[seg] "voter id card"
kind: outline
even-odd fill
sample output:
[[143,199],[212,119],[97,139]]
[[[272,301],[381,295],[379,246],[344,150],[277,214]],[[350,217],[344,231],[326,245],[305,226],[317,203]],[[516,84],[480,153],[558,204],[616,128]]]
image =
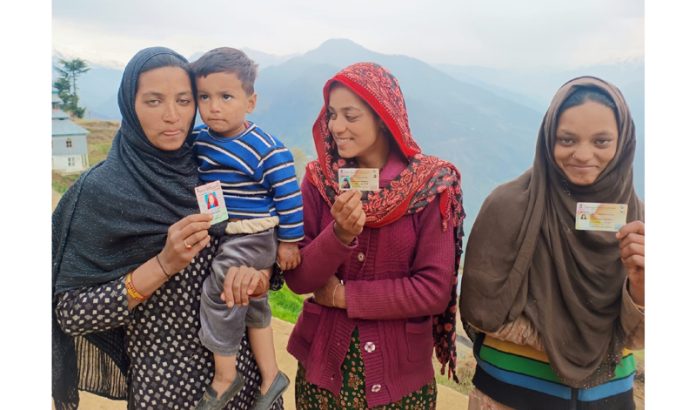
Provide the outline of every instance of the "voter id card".
[[228,219],[228,214],[221,186],[220,181],[215,181],[196,187],[195,189],[196,197],[201,213],[212,214],[213,218],[211,225]]
[[339,168],[338,173],[338,177],[339,189],[342,191],[347,190],[372,191],[379,191],[379,169],[375,168]]
[[627,204],[602,203],[578,202],[576,209],[576,222],[575,226],[576,230],[606,231],[617,232],[622,226],[626,224],[627,214]]

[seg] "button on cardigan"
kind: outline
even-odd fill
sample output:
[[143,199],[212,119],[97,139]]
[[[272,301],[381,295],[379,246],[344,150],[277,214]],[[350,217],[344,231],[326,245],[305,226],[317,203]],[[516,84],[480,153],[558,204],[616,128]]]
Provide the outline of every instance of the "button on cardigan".
[[[430,382],[434,376],[432,361],[433,351],[432,316],[443,312],[449,302],[455,254],[452,223],[443,231],[437,198],[417,214],[406,215],[395,222],[380,228],[366,228],[350,246],[343,244],[335,235],[329,206],[324,202],[319,193],[305,178],[302,185],[305,214],[305,238],[300,244],[303,262],[294,270],[286,272],[286,281],[290,289],[298,293],[311,293],[324,285],[330,276],[335,274],[345,282],[346,310],[320,306],[311,298],[306,300],[301,314],[289,340],[288,350],[305,368],[307,381],[339,395],[342,382],[341,365],[348,350],[353,329],[357,326],[365,365],[366,398],[370,407],[392,403]],[[384,187],[405,168],[406,164],[398,155],[392,154],[381,171],[379,187]]]

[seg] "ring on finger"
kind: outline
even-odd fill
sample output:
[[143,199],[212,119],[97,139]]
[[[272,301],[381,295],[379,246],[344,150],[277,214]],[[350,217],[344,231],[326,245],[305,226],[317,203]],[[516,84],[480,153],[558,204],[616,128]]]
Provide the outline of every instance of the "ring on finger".
[[182,241],[184,242],[184,247],[185,245],[186,249],[191,249],[192,247],[192,245],[188,244],[186,240]]

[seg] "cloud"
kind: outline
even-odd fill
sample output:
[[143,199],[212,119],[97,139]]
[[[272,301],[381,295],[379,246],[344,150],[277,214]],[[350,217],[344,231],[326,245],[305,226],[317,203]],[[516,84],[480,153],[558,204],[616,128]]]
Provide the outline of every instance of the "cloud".
[[173,2],[166,0],[103,0],[98,2],[82,0],[54,0],[54,47],[59,50],[69,49],[124,63],[141,48],[157,44],[169,46],[186,55],[223,45],[246,47],[274,54],[290,54],[308,51],[330,38],[349,38],[368,48],[383,53],[408,55],[434,63],[469,64],[497,67],[577,66],[643,55],[643,2],[624,0],[608,2],[597,0],[574,2],[547,0],[521,2],[513,0],[484,2],[473,0],[451,0],[431,2],[407,0],[358,0],[342,3],[308,0],[279,0],[257,1],[201,0],[195,3]]

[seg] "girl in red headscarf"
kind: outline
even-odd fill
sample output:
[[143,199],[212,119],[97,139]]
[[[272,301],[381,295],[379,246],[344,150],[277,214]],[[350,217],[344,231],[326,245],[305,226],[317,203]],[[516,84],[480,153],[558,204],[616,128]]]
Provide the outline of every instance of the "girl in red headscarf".
[[[449,364],[449,375],[454,376],[456,357],[455,342],[456,274],[461,254],[463,213],[459,172],[451,163],[423,154],[411,135],[403,95],[395,77],[385,69],[373,63],[358,63],[345,68],[328,81],[324,88],[324,104],[313,127],[313,133],[318,159],[310,163],[302,187],[305,218],[305,239],[300,243],[302,262],[296,269],[286,272],[287,285],[296,293],[314,293],[313,297],[306,300],[290,339],[288,350],[299,362],[296,384],[297,409],[322,408],[363,408],[381,406],[388,408],[435,408],[436,390],[432,360],[433,346],[444,369]],[[374,192],[341,191],[337,174],[340,168],[379,168],[379,190]]]

